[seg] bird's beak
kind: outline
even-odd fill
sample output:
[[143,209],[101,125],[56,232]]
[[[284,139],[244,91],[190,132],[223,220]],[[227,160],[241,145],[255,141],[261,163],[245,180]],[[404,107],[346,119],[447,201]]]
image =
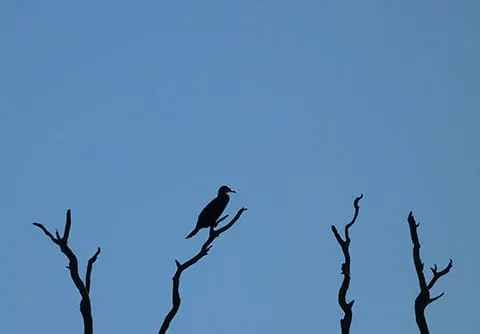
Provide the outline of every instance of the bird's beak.
[[230,188],[229,192],[234,193],[236,193],[236,191],[235,191],[231,189]]

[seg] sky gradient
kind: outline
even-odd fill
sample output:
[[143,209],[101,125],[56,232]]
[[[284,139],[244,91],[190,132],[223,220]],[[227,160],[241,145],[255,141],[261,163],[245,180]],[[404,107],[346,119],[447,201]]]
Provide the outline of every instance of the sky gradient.
[[195,223],[198,213],[224,183],[236,190],[226,211],[233,215],[242,205],[248,208],[236,226],[218,238],[208,256],[184,273],[181,283],[182,306],[168,333],[338,333],[341,314],[337,301],[342,253],[329,228],[333,224],[342,229],[353,215],[353,199],[363,192],[358,221],[351,229],[352,282],[348,297],[356,300],[351,333],[416,333],[412,303],[419,289],[412,261],[412,247],[406,218],[411,209],[420,225],[419,232],[427,277],[434,262],[443,267],[452,257],[455,266],[436,286],[432,294],[447,293],[426,310],[431,333],[474,333],[480,292],[478,281],[480,174],[480,45],[480,1],[441,1],[201,1],[88,1],[84,2],[3,0],[0,4],[0,195],[1,333],[82,333],[82,321],[78,310],[79,296],[70,279],[63,254],[31,222],[38,221],[51,230],[63,228],[66,208],[72,208],[71,244],[83,267],[98,245],[103,249],[94,267],[91,292],[96,333],[156,333],[170,306],[174,258],[183,261],[194,255],[207,235],[205,230],[189,241],[184,239]]

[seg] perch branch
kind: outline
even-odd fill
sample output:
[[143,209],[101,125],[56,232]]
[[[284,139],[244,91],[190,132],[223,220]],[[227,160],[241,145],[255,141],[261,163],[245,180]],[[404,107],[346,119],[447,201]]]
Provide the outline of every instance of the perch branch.
[[78,267],[78,261],[76,256],[70,248],[68,244],[68,240],[71,226],[71,210],[69,208],[66,214],[66,222],[63,236],[60,235],[57,229],[55,233],[55,238],[41,223],[34,223],[32,224],[42,230],[51,240],[54,244],[58,245],[62,253],[66,256],[69,261],[68,267],[72,280],[80,294],[81,295],[80,308],[84,324],[84,334],[93,334],[93,319],[91,309],[91,303],[89,294],[90,292],[90,284],[92,268],[95,261],[100,253],[100,248],[98,248],[95,254],[88,261],[85,284],[80,277]]
[[421,334],[428,334],[429,331],[425,316],[425,310],[428,305],[443,296],[444,293],[432,298],[430,295],[430,290],[435,284],[439,278],[447,274],[453,266],[453,262],[450,258],[449,264],[442,270],[438,271],[437,264],[431,269],[433,276],[429,283],[427,283],[423,270],[424,266],[420,256],[420,244],[417,231],[419,224],[416,222],[412,212],[410,212],[407,220],[409,225],[410,233],[413,245],[413,259],[416,272],[420,287],[420,291],[415,300],[415,314],[417,325]]
[[[242,207],[228,224],[216,230],[212,226],[209,231],[209,236],[202,246],[197,254],[182,264],[177,260],[175,260],[177,269],[173,277],[172,300],[172,308],[165,317],[158,334],[165,334],[167,331],[171,322],[180,308],[181,300],[179,291],[180,279],[183,272],[184,271],[196,263],[205,256],[207,255],[212,246],[213,241],[217,238],[224,232],[231,228],[239,219],[243,212],[247,210],[246,208]],[[215,227],[219,223],[227,218],[227,216],[221,218],[217,221]]]
[[351,240],[349,234],[349,230],[355,222],[358,216],[359,210],[359,201],[363,198],[363,194],[362,194],[354,199],[354,215],[351,221],[345,227],[345,240],[342,239],[337,229],[333,224],[331,227],[332,231],[343,252],[345,260],[341,267],[341,272],[344,277],[338,295],[338,301],[340,306],[344,313],[344,317],[340,320],[341,330],[342,334],[349,334],[352,318],[352,309],[354,302],[354,300],[347,302],[346,297],[350,282],[350,267],[351,259],[349,251],[349,247]]

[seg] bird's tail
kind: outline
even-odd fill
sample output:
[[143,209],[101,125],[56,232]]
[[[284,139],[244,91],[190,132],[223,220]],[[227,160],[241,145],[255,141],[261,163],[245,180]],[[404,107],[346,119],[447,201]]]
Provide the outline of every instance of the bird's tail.
[[186,239],[188,239],[194,236],[198,233],[199,229],[200,228],[195,227],[195,229],[186,236]]

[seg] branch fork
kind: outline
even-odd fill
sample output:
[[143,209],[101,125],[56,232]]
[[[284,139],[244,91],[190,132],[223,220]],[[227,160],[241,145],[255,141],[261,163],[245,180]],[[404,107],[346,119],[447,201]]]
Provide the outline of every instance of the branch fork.
[[93,320],[91,308],[90,294],[91,280],[91,276],[93,265],[96,261],[101,251],[99,246],[93,256],[88,260],[85,278],[85,283],[80,277],[78,267],[78,261],[76,256],[69,246],[68,242],[71,226],[71,210],[68,208],[66,215],[66,222],[63,235],[62,237],[58,231],[59,230],[55,230],[55,236],[45,228],[45,226],[39,223],[33,223],[33,225],[41,229],[44,233],[54,244],[58,245],[62,253],[66,256],[70,263],[65,267],[69,270],[72,280],[81,296],[80,307],[80,312],[81,312],[84,324],[84,334],[93,334]]

